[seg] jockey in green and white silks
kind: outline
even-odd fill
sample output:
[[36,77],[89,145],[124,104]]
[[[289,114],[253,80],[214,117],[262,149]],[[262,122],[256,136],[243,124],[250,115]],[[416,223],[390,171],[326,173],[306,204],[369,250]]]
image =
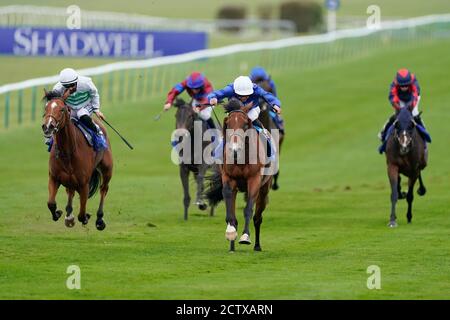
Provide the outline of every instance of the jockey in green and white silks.
[[[94,112],[100,119],[104,119],[103,115],[100,111],[100,99],[98,91],[91,78],[78,75],[78,74],[74,69],[66,68],[61,71],[59,77],[59,81],[52,90],[62,95],[67,90],[71,90],[72,93],[69,95],[65,102],[71,111],[71,117],[78,120],[87,127],[99,135],[103,134],[99,127],[95,125],[91,117]],[[46,143],[49,144],[50,139],[46,139]]]

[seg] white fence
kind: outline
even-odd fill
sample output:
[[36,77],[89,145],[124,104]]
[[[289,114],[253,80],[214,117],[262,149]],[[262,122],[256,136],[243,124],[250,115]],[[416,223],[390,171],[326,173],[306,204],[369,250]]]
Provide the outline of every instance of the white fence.
[[[248,19],[238,20],[218,19],[214,20],[200,19],[180,19],[148,16],[139,14],[130,14],[115,12],[96,11],[82,10],[80,16],[82,28],[107,28],[141,30],[182,30],[199,31],[211,33],[217,32],[223,28],[238,28],[244,34],[250,34],[256,30],[283,34],[285,36],[294,34],[296,29],[295,25],[292,21],[284,20],[274,20]],[[70,15],[66,8],[56,7],[49,7],[25,5],[12,5],[10,6],[0,7],[0,25],[15,26],[43,26],[66,27],[67,20]]]
[[[332,62],[337,62],[367,54],[372,54],[384,48],[408,43],[415,44],[432,40],[438,37],[450,37],[450,15],[434,15],[381,24],[379,29],[362,28],[345,30],[315,36],[297,37],[267,42],[258,42],[247,44],[238,44],[215,49],[203,50],[180,55],[141,60],[125,61],[79,70],[81,74],[93,77],[103,98],[110,103],[121,103],[125,100],[134,100],[156,96],[168,91],[173,84],[182,79],[192,70],[199,70],[206,73],[215,82],[231,81],[236,75],[247,72],[251,65],[263,65],[273,72],[296,68],[303,69]],[[4,95],[4,99],[0,99],[0,118],[3,112],[4,123],[3,127],[9,127],[12,123],[17,125],[36,119],[37,101],[37,91],[44,86],[52,85],[58,81],[56,76],[32,79],[26,81],[0,86],[0,95]],[[29,112],[25,112],[25,106],[31,108]]]

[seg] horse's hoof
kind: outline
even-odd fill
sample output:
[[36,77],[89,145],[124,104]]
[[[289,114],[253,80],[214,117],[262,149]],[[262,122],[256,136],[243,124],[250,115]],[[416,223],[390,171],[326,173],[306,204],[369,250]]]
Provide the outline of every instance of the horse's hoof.
[[88,222],[91,216],[90,214],[86,213],[84,217],[84,220],[82,216],[78,216],[78,218],[79,222],[80,222],[84,225],[86,225]]
[[254,249],[254,251],[260,251],[258,252],[262,251],[261,246],[255,246]]
[[72,215],[68,217],[66,215],[65,222],[65,226],[69,228],[70,228],[74,227],[75,223],[74,215],[73,217]]
[[396,228],[398,225],[396,221],[390,221],[388,225],[390,228]]
[[398,198],[399,200],[406,199],[407,195],[407,193],[405,192],[400,192],[398,196]]
[[102,220],[97,220],[96,222],[96,226],[97,230],[101,231],[105,229],[106,225],[104,221]]
[[278,184],[274,184],[272,187],[273,190],[278,190],[279,189],[279,185]]
[[199,204],[198,203],[198,208],[203,211],[207,209],[207,205],[203,203]]
[[230,241],[232,241],[236,240],[237,236],[237,231],[235,227],[229,224],[228,225],[226,231],[226,239]]
[[59,219],[63,214],[64,213],[60,210],[58,210],[54,213],[56,214],[52,214],[53,221],[58,221]]
[[250,236],[247,234],[245,233],[240,237],[239,244],[243,244],[250,245],[251,243]]
[[419,188],[417,191],[418,195],[420,196],[424,196],[426,193],[426,189],[425,187],[423,188]]

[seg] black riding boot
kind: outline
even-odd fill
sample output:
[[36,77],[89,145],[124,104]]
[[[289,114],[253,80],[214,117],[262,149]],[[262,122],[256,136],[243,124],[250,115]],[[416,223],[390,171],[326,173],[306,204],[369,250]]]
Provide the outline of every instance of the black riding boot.
[[414,121],[417,122],[415,123],[421,126],[425,129],[425,126],[422,120],[420,115],[418,115],[414,117]]
[[272,155],[272,148],[270,138],[268,135],[266,128],[263,125],[259,119],[255,119],[252,123],[253,125],[261,128],[262,129],[262,133],[264,137],[267,141],[268,142],[267,146],[267,157],[269,157],[269,159]]
[[98,135],[102,134],[101,133],[101,132],[94,123],[91,117],[87,115],[85,115],[81,117],[80,120],[86,127],[90,129]]
[[395,114],[391,116],[388,121],[384,126],[382,130],[379,135],[380,136],[380,140],[383,142],[385,141],[386,135],[389,129],[395,121],[396,120],[396,116]]
[[216,128],[215,124],[212,118],[208,118],[210,119],[206,120],[207,126],[208,124],[209,129],[216,129]]

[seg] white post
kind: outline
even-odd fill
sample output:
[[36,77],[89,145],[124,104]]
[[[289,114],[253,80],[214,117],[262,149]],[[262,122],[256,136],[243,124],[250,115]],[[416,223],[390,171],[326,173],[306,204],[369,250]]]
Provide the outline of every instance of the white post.
[[334,10],[328,10],[327,24],[327,28],[328,32],[332,32],[336,30],[336,29],[337,21],[336,23],[337,18],[336,11]]

